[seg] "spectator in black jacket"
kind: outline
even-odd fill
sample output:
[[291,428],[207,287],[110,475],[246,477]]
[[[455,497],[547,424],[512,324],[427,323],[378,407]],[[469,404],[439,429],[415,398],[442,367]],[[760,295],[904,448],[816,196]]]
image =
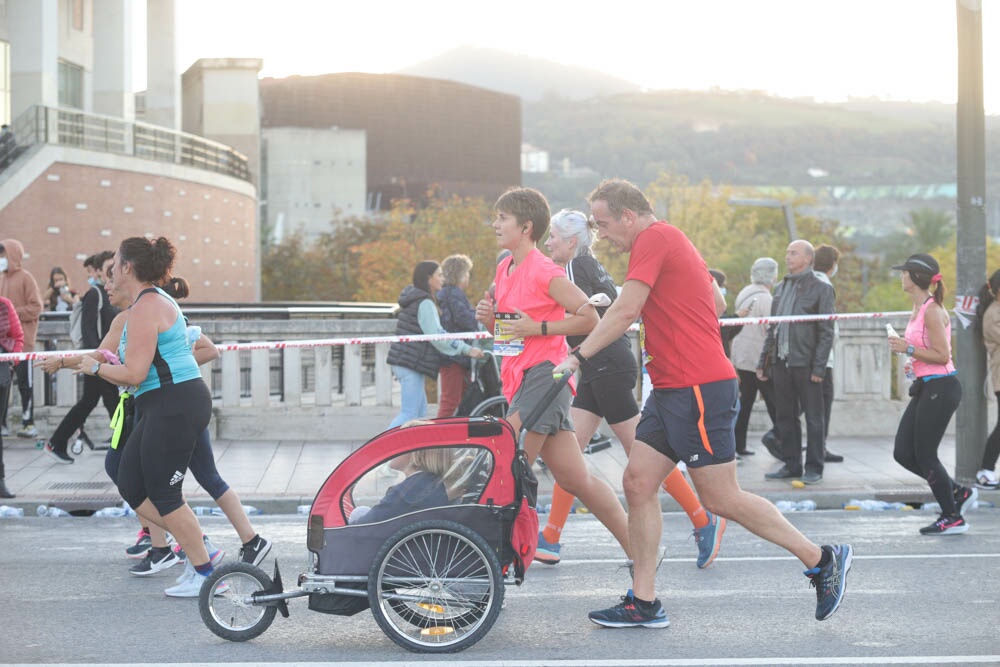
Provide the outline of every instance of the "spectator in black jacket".
[[[437,295],[441,325],[447,332],[454,333],[471,332],[479,330],[479,325],[475,318],[475,310],[469,301],[465,291],[468,286],[473,262],[468,256],[460,254],[448,256],[442,263],[444,285]],[[468,383],[469,359],[464,356],[442,358],[442,364],[439,371],[439,384],[440,394],[437,418],[454,416]]]
[[[822,385],[834,339],[834,325],[832,320],[795,323],[783,322],[770,325],[758,365],[757,374],[761,381],[774,377],[777,428],[781,441],[782,467],[765,475],[769,480],[799,479],[808,485],[822,481],[824,458],[824,406]],[[807,240],[795,240],[786,249],[787,276],[776,287],[771,309],[771,316],[786,316],[831,314],[835,312],[835,294],[832,286],[820,280],[813,271],[815,251]],[[800,411],[805,413],[807,429],[807,449],[804,475],[802,465]]]
[[[118,403],[118,388],[97,376],[84,374],[82,395],[76,404],[69,410],[44,447],[45,453],[61,464],[70,464],[75,461],[67,452],[69,439],[76,430],[82,427],[87,417],[101,400],[111,418]],[[82,298],[81,328],[83,337],[83,349],[97,349],[119,310],[111,304],[103,286],[106,279],[106,272],[113,265],[114,255],[113,251],[104,251],[94,256],[94,283]],[[63,360],[51,357],[39,362],[45,372],[52,373],[62,367]]]

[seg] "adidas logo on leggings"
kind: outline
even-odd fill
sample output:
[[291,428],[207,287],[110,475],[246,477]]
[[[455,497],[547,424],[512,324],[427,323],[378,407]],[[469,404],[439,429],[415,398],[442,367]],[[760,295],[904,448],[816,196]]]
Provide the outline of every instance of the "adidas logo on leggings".
[[176,471],[173,475],[170,480],[169,485],[173,486],[181,482],[184,477],[184,473],[180,471]]

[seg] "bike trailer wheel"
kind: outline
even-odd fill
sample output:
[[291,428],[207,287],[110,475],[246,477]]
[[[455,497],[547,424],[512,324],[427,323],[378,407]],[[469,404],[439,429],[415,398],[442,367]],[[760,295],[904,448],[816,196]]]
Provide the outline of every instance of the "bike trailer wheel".
[[425,653],[458,652],[476,643],[489,632],[499,615],[503,602],[504,590],[500,566],[496,553],[478,533],[458,523],[434,520],[421,522],[403,528],[385,542],[374,559],[369,575],[368,590],[371,611],[381,629],[392,641],[411,651]]
[[263,570],[248,563],[238,562],[228,564],[215,569],[202,587],[199,598],[199,609],[203,622],[214,634],[231,641],[245,641],[259,636],[273,623],[277,610],[276,606],[253,602],[252,595],[272,588],[272,580]]

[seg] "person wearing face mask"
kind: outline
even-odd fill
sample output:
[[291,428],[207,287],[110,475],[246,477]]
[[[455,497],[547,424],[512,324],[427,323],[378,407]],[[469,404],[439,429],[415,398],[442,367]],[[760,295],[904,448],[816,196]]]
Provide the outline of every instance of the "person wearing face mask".
[[[22,267],[24,252],[23,244],[14,239],[2,239],[0,243],[0,295],[10,300],[14,307],[23,329],[24,337],[23,352],[33,352],[35,348],[39,317],[43,309],[41,293],[33,275]],[[33,438],[39,436],[33,420],[33,364],[29,359],[15,366],[15,373],[21,398],[22,412],[21,427],[16,434],[20,437]],[[0,390],[0,411],[2,415],[1,423],[6,427],[9,390]]]
[[[103,402],[110,419],[118,403],[118,391],[116,386],[96,376],[83,375],[83,393],[78,401],[65,416],[44,446],[44,452],[58,463],[71,465],[75,460],[67,453],[69,437],[78,429],[82,427],[86,419],[99,402]],[[93,284],[82,298],[81,331],[83,337],[82,348],[87,349],[97,349],[119,310],[111,304],[104,286],[107,270],[114,264],[114,251],[104,251],[90,257],[94,272],[91,278]],[[64,359],[51,357],[39,363],[47,373],[54,373],[64,366]]]

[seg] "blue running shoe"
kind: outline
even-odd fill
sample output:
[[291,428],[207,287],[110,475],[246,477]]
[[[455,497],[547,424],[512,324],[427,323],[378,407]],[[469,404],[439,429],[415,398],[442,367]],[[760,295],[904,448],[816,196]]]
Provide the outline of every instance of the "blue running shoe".
[[725,518],[714,515],[705,509],[709,522],[705,527],[693,529],[693,533],[698,549],[697,568],[704,569],[711,565],[717,556],[721,545],[722,538],[726,528],[727,522]]
[[838,609],[846,589],[846,577],[852,565],[853,549],[851,545],[827,545],[822,547],[824,551],[830,552],[831,557],[829,563],[824,567],[814,567],[803,573],[811,579],[810,585],[816,588],[817,598],[816,619],[821,621],[827,619]]
[[669,620],[658,599],[650,603],[643,603],[636,600],[631,589],[621,599],[621,603],[608,609],[591,612],[588,616],[590,620],[601,626],[617,628],[632,627],[666,628],[670,625]]
[[561,546],[559,542],[553,543],[548,542],[544,537],[541,530],[538,536],[538,544],[534,560],[545,564],[554,565],[560,563],[560,552]]

